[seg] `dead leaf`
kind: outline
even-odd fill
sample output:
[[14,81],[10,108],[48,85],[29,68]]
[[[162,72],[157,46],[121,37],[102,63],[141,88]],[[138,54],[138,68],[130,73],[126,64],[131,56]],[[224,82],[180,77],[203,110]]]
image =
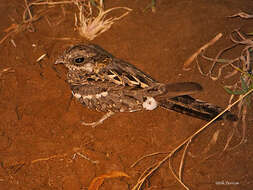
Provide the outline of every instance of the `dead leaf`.
[[93,179],[89,186],[88,190],[98,190],[99,188],[103,183],[105,179],[109,178],[124,177],[130,178],[131,177],[126,174],[126,173],[119,171],[112,171],[111,173],[105,174],[100,176]]

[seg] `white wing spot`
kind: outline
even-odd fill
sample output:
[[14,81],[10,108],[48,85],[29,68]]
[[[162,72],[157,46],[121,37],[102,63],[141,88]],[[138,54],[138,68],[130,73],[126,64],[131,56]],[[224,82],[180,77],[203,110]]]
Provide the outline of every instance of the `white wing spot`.
[[94,98],[94,97],[98,99],[102,97],[106,97],[108,94],[108,92],[104,92],[94,95],[89,95],[83,96],[85,95],[82,96],[81,94],[77,93],[75,93],[72,91],[73,96],[78,99],[82,97],[84,99],[90,99]]
[[101,94],[97,94],[95,95],[97,99],[101,98]]
[[82,96],[83,99],[92,99],[94,97],[91,95],[85,95],[87,96]]
[[72,91],[73,96],[78,99],[81,98],[81,94],[77,93],[75,93]]
[[107,96],[108,94],[108,92],[104,92],[100,93],[103,97]]
[[147,98],[143,103],[142,105],[144,109],[149,110],[154,110],[158,105],[156,100],[152,97],[147,97]]
[[104,92],[97,94],[94,96],[98,99],[102,97],[104,97],[108,95],[108,92]]

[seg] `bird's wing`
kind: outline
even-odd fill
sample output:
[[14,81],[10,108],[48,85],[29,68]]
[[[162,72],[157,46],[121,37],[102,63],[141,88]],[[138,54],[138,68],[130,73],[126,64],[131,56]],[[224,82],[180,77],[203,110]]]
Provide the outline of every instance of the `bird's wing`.
[[201,91],[202,87],[198,84],[193,82],[188,82],[169,84],[163,84],[158,82],[150,76],[134,66],[134,65],[128,63],[122,60],[116,58],[105,50],[98,46],[93,44],[89,47],[93,48],[102,55],[106,56],[108,59],[107,61],[103,60],[102,66],[99,69],[99,78],[103,78],[103,79],[115,84],[116,86],[125,87],[125,89],[135,91],[142,92],[146,96],[153,96],[151,97],[160,96],[162,99],[164,95],[166,98],[178,96],[192,94]]
[[183,82],[168,84],[159,83],[151,77],[137,68],[130,64],[121,60],[113,59],[113,62],[103,69],[105,76],[109,81],[121,86],[129,87],[133,90],[137,90],[142,92],[144,96],[150,96],[160,98],[160,99],[165,97],[170,98],[177,96],[188,95],[196,93],[202,91],[202,87],[198,83],[192,82]]

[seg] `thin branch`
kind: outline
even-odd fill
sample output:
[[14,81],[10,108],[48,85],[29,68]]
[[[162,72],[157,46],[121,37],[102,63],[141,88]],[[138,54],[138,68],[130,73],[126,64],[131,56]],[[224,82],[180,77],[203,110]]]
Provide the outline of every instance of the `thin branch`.
[[191,56],[185,61],[183,68],[183,71],[184,69],[186,71],[191,69],[189,67],[190,65],[199,54],[210,46],[214,44],[216,42],[221,38],[223,34],[221,33],[219,33],[219,34],[215,36],[212,40],[207,43],[200,48]]

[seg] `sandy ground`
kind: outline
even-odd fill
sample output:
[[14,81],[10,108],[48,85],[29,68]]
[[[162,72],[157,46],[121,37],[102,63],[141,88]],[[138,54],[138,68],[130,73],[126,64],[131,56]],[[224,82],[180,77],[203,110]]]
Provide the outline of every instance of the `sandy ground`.
[[[135,161],[144,155],[156,152],[169,152],[203,125],[204,121],[159,108],[151,112],[127,113],[118,114],[105,121],[104,124],[94,129],[80,125],[81,120],[94,121],[101,117],[101,113],[89,110],[71,98],[71,93],[68,85],[65,81],[66,77],[66,70],[60,66],[54,69],[53,63],[67,46],[81,42],[85,42],[74,29],[74,21],[73,12],[77,11],[74,6],[51,6],[41,19],[34,23],[35,32],[23,31],[9,38],[0,45],[0,71],[9,67],[9,72],[4,72],[0,77],[0,190],[33,189],[43,190],[56,189],[73,190],[88,189],[89,184],[95,177],[114,171],[122,171],[128,174],[131,178],[121,178],[106,180],[100,190],[120,190],[131,189],[145,169],[163,158],[164,154],[143,159],[136,167],[130,167]],[[210,56],[214,56],[218,51],[230,43],[228,35],[233,29],[240,28],[246,32],[253,32],[252,20],[245,20],[238,18],[230,19],[226,17],[241,11],[252,12],[253,5],[251,0],[226,0],[222,1],[184,0],[157,0],[157,10],[155,14],[148,10],[142,11],[150,1],[129,1],[106,1],[106,7],[127,6],[133,10],[130,14],[113,25],[111,29],[95,39],[92,43],[98,44],[115,56],[133,64],[158,80],[165,83],[180,81],[194,81],[200,83],[206,90],[194,96],[224,107],[228,104],[229,96],[223,89],[223,81],[213,81],[201,75],[193,64],[191,71],[182,71],[183,62],[200,47],[214,37],[218,33],[222,32],[225,36],[208,51]],[[208,190],[215,189],[248,190],[253,189],[253,167],[252,158],[253,154],[252,127],[252,120],[249,119],[247,133],[246,142],[237,148],[227,152],[222,152],[232,125],[228,122],[217,122],[209,127],[195,138],[189,148],[185,163],[183,177],[184,181],[191,189]],[[24,9],[23,1],[14,0],[10,1],[2,0],[0,4],[0,29],[3,38],[3,31],[13,23],[21,23]],[[144,184],[143,189],[152,190],[182,189],[181,185],[173,177],[166,162]],[[219,129],[219,137],[216,143],[206,152],[205,151],[214,134]],[[177,171],[182,150],[173,157],[173,165]],[[236,133],[232,141],[232,146],[240,141],[240,133]],[[44,53],[48,54],[39,64],[35,61]],[[41,6],[33,9],[34,13],[45,8]],[[11,38],[15,42],[16,47],[10,42]],[[67,13],[64,17],[62,9]]]

